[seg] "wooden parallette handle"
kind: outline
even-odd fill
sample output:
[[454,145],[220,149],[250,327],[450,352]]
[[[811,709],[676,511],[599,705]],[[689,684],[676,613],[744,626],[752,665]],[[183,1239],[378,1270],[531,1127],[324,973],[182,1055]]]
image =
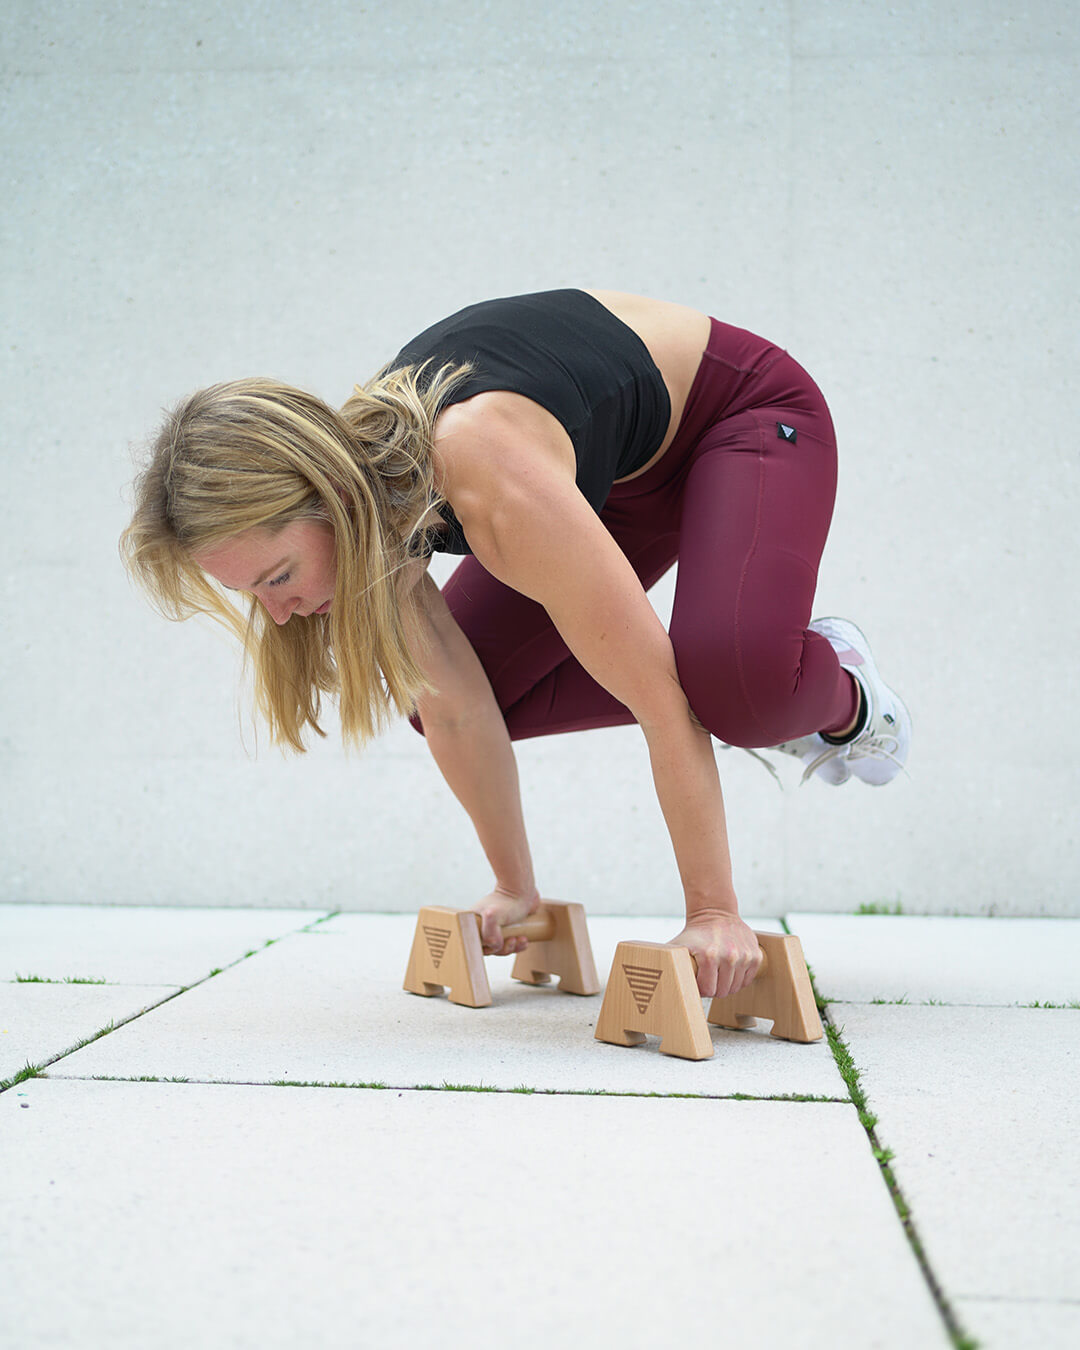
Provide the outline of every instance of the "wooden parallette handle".
[[[502,938],[524,937],[530,942],[541,942],[550,941],[555,935],[555,919],[551,912],[542,906],[538,912],[519,923],[501,926]],[[473,914],[480,929],[482,922],[480,914]]]
[[[430,998],[448,989],[450,1001],[476,1008],[490,1005],[493,999],[484,964],[481,918],[475,911],[441,906],[423,906],[419,912],[404,983],[406,991]],[[526,938],[531,945],[515,954],[510,977],[530,986],[544,984],[557,977],[559,991],[590,996],[600,991],[586,925],[584,908],[580,904],[544,899],[537,911],[520,923],[503,926],[500,932],[507,938]]]

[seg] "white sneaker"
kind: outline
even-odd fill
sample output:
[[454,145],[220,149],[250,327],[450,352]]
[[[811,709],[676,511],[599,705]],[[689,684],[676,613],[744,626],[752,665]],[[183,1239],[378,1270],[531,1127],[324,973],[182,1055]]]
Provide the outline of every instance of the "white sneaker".
[[865,637],[855,624],[842,618],[827,618],[811,622],[810,629],[826,638],[836,651],[841,665],[858,680],[866,699],[866,716],[862,730],[848,742],[836,745],[817,733],[775,746],[778,751],[796,756],[804,762],[803,784],[815,774],[832,785],[842,785],[853,774],[871,785],[885,785],[903,769],[910,745],[911,719],[907,708],[895,693],[882,681]]
[[841,618],[827,618],[812,622],[811,629],[827,638],[837,653],[841,666],[852,674],[862,687],[866,701],[866,717],[862,730],[851,740],[838,746],[824,740],[819,766],[809,765],[803,778],[827,764],[841,763],[865,783],[878,786],[891,782],[903,769],[909,752],[912,727],[910,713],[900,698],[882,680],[864,635],[854,623]]
[[845,755],[838,752],[847,750],[848,746],[834,746],[825,741],[820,734],[815,733],[810,735],[769,747],[773,750],[794,756],[802,760],[805,766],[801,784],[805,783],[815,774],[825,782],[838,786],[846,782],[852,775]]

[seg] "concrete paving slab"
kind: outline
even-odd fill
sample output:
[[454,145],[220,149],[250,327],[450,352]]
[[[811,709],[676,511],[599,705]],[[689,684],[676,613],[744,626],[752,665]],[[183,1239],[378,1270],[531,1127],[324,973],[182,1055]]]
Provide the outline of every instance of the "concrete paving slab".
[[[208,1081],[257,1082],[381,1083],[409,1086],[467,1084],[509,1089],[523,1085],[544,1090],[772,1095],[803,1094],[849,1099],[826,1042],[799,1046],[770,1037],[767,1022],[749,1033],[712,1029],[715,1058],[695,1063],[659,1054],[656,1040],[631,1050],[597,1042],[593,1035],[602,997],[582,998],[511,981],[509,959],[487,958],[494,1006],[478,1010],[402,992],[402,981],[415,925],[415,916],[348,915],[335,920],[336,931],[287,938],[184,994],[144,1025],[132,1024],[64,1061],[55,1071],[65,1076],[179,1076]],[[597,968],[606,977],[618,939],[640,935],[671,936],[669,929],[611,919],[590,924]]]
[[797,1345],[804,1350],[930,1350],[950,1344],[850,1105],[460,1093],[64,1082],[34,1079],[0,1098],[0,1129],[20,1160],[5,1181],[0,1321],[22,1349],[94,1345],[159,1350],[385,1346],[434,1345],[548,1350],[553,1343],[626,1349],[710,1343],[721,1329],[731,1344]]
[[177,991],[172,986],[150,986],[130,987],[36,983],[0,983],[0,1082],[12,1078],[28,1065],[39,1066],[79,1044],[112,1023],[118,1023],[143,1011]]
[[934,1000],[950,1004],[1007,1005],[1080,1001],[1080,919],[1048,919],[792,914],[787,919],[791,931],[799,934],[821,998],[859,1002],[905,998],[913,1004]]
[[321,914],[312,911],[65,905],[0,904],[0,981],[33,974],[47,979],[84,978],[103,979],[110,983],[189,985],[272,940],[317,921]]
[[1005,1300],[959,1299],[954,1304],[963,1324],[977,1341],[980,1350],[1075,1350],[1080,1343],[1080,1303],[1069,1304],[1028,1300],[1021,1301]]
[[893,1169],[909,1202],[930,1263],[950,1298],[1014,1298],[1080,1302],[1080,1161],[1075,1144],[1080,1135],[1080,1011],[847,1005],[832,1010],[861,1075],[882,1145],[895,1151]]

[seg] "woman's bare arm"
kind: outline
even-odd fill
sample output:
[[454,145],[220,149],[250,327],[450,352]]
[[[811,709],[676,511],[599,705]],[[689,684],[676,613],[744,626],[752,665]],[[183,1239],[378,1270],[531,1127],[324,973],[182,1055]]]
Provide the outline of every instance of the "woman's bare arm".
[[655,787],[677,860],[685,898],[687,925],[675,940],[692,948],[699,968],[699,987],[705,996],[737,991],[753,978],[761,959],[755,938],[740,919],[732,877],[722,794],[710,737],[694,720],[679,681],[671,642],[631,566],[576,487],[557,444],[551,452],[520,436],[512,417],[501,416],[497,407],[451,425],[447,492],[478,560],[498,579],[541,604],[583,667],[633,713],[646,736]]
[[509,953],[524,948],[524,938],[503,940],[498,925],[517,922],[535,911],[540,902],[524,823],[517,768],[506,726],[485,673],[473,649],[450,612],[435,582],[426,573],[416,582],[415,649],[434,689],[419,700],[418,709],[429,749],[447,783],[468,814],[494,874],[495,885],[491,893],[475,907],[482,919],[482,939],[486,950]]

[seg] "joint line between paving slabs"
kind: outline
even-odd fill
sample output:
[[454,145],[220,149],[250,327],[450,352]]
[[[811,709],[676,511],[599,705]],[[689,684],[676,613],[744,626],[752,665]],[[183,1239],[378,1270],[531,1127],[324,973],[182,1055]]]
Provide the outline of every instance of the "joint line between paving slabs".
[[[179,997],[229,969],[253,957],[285,938],[307,932],[337,916],[341,911],[330,911],[296,929],[265,941],[261,947],[254,948],[221,967],[215,967],[206,975],[190,984],[182,986],[158,1001],[118,1021],[114,1021],[79,1042],[36,1064],[27,1063],[25,1067],[10,1078],[0,1080],[0,1094],[20,1083],[36,1077],[46,1077],[44,1070],[127,1024],[155,1011],[174,999]],[[27,982],[55,983],[59,981],[43,980]],[[141,1081],[138,1079],[119,1079],[115,1081]],[[73,1076],[73,1081],[80,1081],[80,1076]],[[121,987],[122,982],[112,987]]]
[[[829,1004],[818,992],[812,968],[808,964],[807,968],[818,1009],[824,1019],[827,1038],[839,1072],[849,1090],[851,1103],[855,1106],[859,1121],[865,1132],[910,1246],[956,1350],[978,1350],[978,1343],[964,1331],[928,1260],[908,1203],[897,1181],[890,1164],[895,1154],[881,1145],[876,1133],[877,1118],[869,1112],[866,1097],[861,1085],[861,1077],[840,1029],[833,1020]],[[785,931],[791,933],[785,916],[780,921]]]
[[89,1036],[35,1065],[29,1063],[12,1078],[0,1081],[0,1094],[19,1083],[37,1077],[46,1077],[44,1070],[109,1034],[159,1008],[186,992],[185,988],[176,990],[153,1004],[117,1021],[113,1021]]
[[[782,1094],[763,1096],[741,1093],[719,1094],[672,1092],[641,1092],[588,1089],[535,1088],[524,1085],[513,1088],[451,1083],[435,1084],[417,1084],[315,1080],[253,1080],[192,1078],[185,1076],[149,1075],[71,1075],[62,1080],[71,1082],[168,1083],[218,1087],[240,1087],[309,1088],[367,1091],[478,1093],[496,1095],[541,1095],[557,1097],[605,1097],[635,1099],[658,1099],[823,1104],[849,1106],[849,1098],[803,1094]],[[49,1077],[45,1073],[35,1070],[29,1076]]]
[[524,1084],[511,1088],[462,1083],[422,1084],[390,1084],[378,1082],[362,1083],[292,1080],[275,1080],[261,1085],[281,1087],[337,1088],[394,1091],[479,1093],[497,1095],[542,1095],[556,1097],[597,1097],[639,1099],[668,1099],[714,1101],[776,1102],[850,1105],[849,1099],[805,1094],[756,1095],[741,1093],[706,1093],[650,1091],[625,1091],[613,1090],[531,1087]]

